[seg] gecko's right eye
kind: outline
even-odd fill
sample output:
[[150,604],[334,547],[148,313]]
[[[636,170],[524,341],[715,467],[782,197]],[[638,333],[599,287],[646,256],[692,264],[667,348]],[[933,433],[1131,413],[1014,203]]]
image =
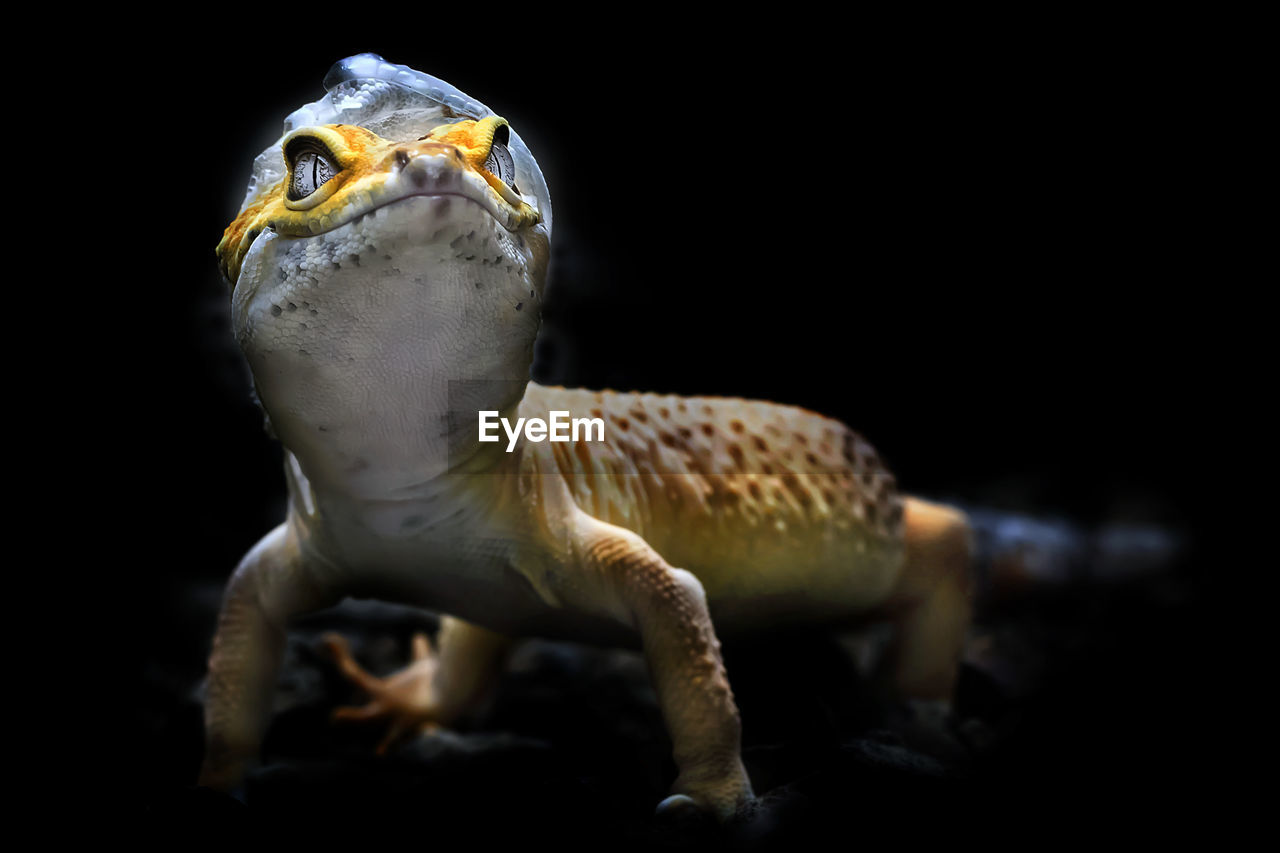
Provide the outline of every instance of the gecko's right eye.
[[294,201],[300,201],[308,197],[333,177],[338,170],[332,157],[324,146],[313,140],[300,139],[291,147],[290,154],[291,167],[290,171],[289,198]]

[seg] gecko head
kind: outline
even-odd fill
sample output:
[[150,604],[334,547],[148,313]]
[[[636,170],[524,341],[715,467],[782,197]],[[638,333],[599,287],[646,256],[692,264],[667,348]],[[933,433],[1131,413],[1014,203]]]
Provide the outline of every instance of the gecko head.
[[[326,96],[293,112],[286,120],[282,137],[256,158],[245,201],[216,248],[221,270],[233,287],[233,316],[242,345],[279,334],[290,319],[276,319],[306,303],[310,315],[336,321],[360,294],[379,291],[409,311],[420,310],[423,323],[444,322],[440,312],[471,313],[477,301],[524,311],[524,319],[535,318],[545,279],[552,219],[548,190],[536,161],[508,121],[441,80],[363,53],[338,62],[325,77]],[[316,331],[316,319],[282,332]]]
[[[324,78],[325,96],[294,111],[285,121],[282,138],[256,158],[245,199],[237,216],[226,229],[216,251],[226,280],[238,285],[245,259],[263,235],[298,241],[322,237],[314,246],[341,242],[343,229],[391,205],[422,198],[458,199],[460,204],[436,204],[435,211],[481,209],[508,233],[526,234],[536,243],[550,239],[552,216],[550,199],[542,173],[527,146],[506,120],[444,81],[405,66],[394,65],[373,54],[360,54],[337,62]],[[391,224],[377,229],[390,235]]]
[[539,167],[509,121],[436,78],[365,53],[337,63],[325,79],[327,95],[289,115],[280,139],[257,157],[245,201],[216,248],[221,269],[232,286],[232,320],[236,336],[248,360],[261,401],[278,433],[296,453],[321,429],[331,440],[341,422],[356,436],[369,433],[371,399],[382,406],[377,423],[423,423],[426,407],[447,397],[449,381],[474,378],[522,383],[528,379],[549,253],[552,205]]

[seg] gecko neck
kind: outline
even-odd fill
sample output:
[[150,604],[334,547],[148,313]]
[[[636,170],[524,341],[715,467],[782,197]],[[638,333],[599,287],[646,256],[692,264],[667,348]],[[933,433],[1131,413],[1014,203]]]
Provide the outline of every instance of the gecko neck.
[[301,423],[271,416],[283,443],[294,455],[316,489],[362,500],[399,501],[437,492],[443,482],[499,471],[508,457],[506,441],[479,442],[479,412],[494,412],[512,422],[529,383],[527,363],[522,366],[525,378],[449,379],[450,371],[440,371],[418,378],[412,388],[396,386],[394,392],[385,386],[377,393],[365,394],[368,388],[336,389],[334,396],[350,397],[353,405],[340,412],[327,426],[317,421]]
[[365,502],[410,499],[453,473],[492,471],[506,454],[504,443],[479,443],[479,411],[497,411],[510,418],[529,383],[549,246],[542,226],[513,237],[481,209],[463,206],[440,220],[412,202],[392,206],[384,218],[360,219],[342,239],[367,243],[357,263],[338,253],[331,264],[315,262],[335,240],[281,240],[268,233],[253,244],[233,296],[233,321],[262,403],[278,436],[316,490]]
[[422,309],[412,297],[393,299],[376,314],[362,317],[358,335],[345,333],[298,348],[246,349],[260,399],[281,442],[293,454],[306,477],[317,490],[359,500],[391,501],[410,499],[453,475],[491,473],[503,464],[508,442],[479,442],[479,412],[494,411],[511,421],[529,383],[536,318],[485,335],[467,331],[451,316]]

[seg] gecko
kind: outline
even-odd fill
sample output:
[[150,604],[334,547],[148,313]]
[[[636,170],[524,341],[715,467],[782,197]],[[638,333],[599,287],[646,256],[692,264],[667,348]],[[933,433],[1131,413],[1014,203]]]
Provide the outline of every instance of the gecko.
[[[357,596],[408,604],[442,614],[437,641],[415,636],[411,665],[385,679],[366,673],[337,634],[325,640],[343,674],[370,695],[368,705],[336,710],[337,718],[384,722],[384,744],[459,721],[494,682],[513,643],[530,636],[640,649],[670,738],[677,775],[658,813],[693,811],[727,821],[755,797],[741,757],[741,721],[721,654],[720,639],[802,625],[841,627],[884,621],[893,631],[879,674],[891,696],[947,712],[971,611],[971,529],[963,511],[899,493],[894,477],[869,443],[842,422],[796,406],[727,397],[617,392],[544,386],[529,379],[546,285],[553,217],[548,187],[535,159],[510,122],[442,80],[370,53],[339,61],[324,78],[325,96],[288,116],[281,139],[256,158],[245,201],[216,248],[220,269],[230,286],[232,325],[270,431],[284,446],[287,516],[244,556],[225,587],[205,681],[203,786],[232,790],[257,759],[290,620]],[[478,419],[485,411],[514,423],[566,413],[604,423],[574,441],[543,441],[525,431],[511,441],[481,441]]]

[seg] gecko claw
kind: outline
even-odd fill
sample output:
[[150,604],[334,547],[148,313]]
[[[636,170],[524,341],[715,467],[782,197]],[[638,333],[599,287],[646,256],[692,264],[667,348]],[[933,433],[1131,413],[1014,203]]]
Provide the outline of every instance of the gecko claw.
[[710,827],[727,819],[727,816],[720,816],[713,810],[706,807],[693,798],[685,794],[673,794],[659,802],[654,812],[655,818],[659,824],[669,827],[681,834],[704,832]]
[[683,794],[674,794],[662,800],[657,806],[655,810],[656,815],[664,818],[671,817],[679,819],[688,816],[700,815],[702,811],[692,798]]

